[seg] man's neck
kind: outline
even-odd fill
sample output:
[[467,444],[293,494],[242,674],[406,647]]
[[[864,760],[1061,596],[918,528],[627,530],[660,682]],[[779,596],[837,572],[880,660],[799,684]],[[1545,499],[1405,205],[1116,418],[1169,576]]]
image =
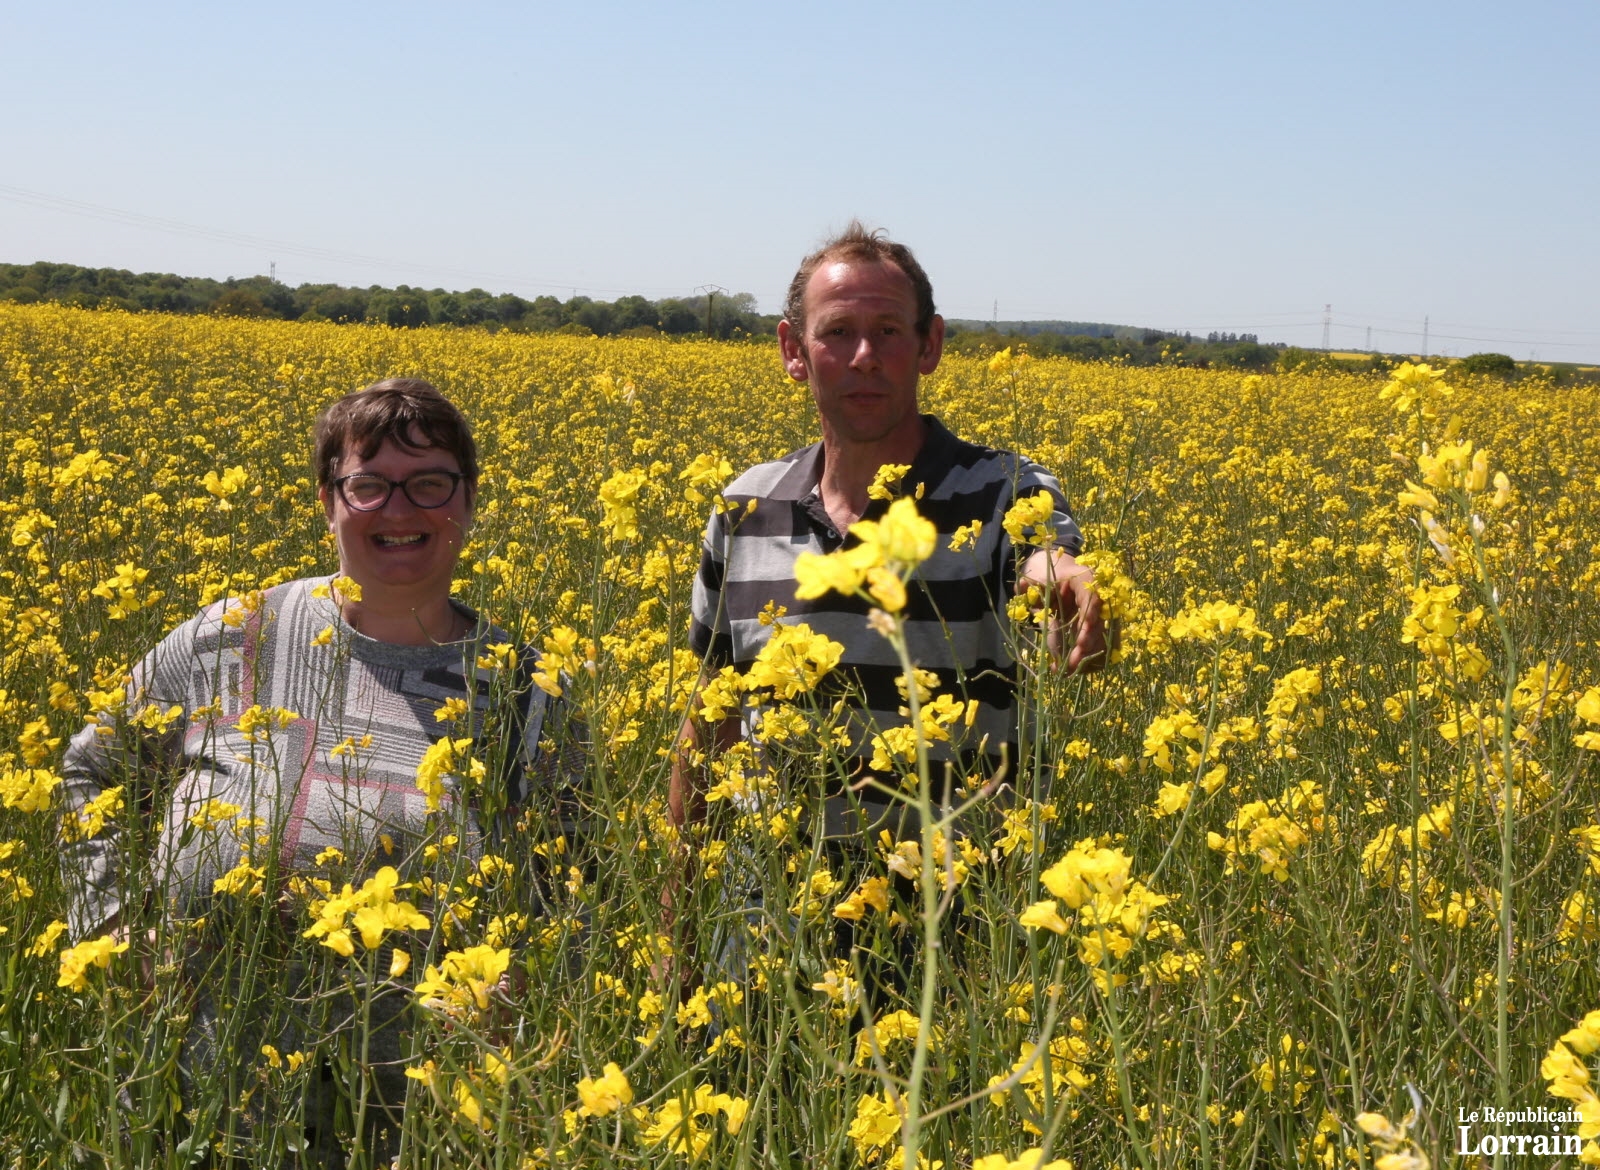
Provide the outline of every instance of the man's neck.
[[917,414],[909,425],[879,440],[868,443],[851,443],[823,428],[823,466],[819,488],[824,508],[841,533],[861,518],[869,503],[868,491],[881,467],[886,464],[911,464],[921,449],[927,435],[927,426]]

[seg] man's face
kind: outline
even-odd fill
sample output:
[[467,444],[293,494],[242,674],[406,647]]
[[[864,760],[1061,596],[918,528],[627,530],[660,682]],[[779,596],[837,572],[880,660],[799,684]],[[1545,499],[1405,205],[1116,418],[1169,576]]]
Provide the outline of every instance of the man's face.
[[926,339],[915,332],[916,304],[912,283],[897,265],[873,262],[837,261],[822,264],[812,275],[804,292],[806,319],[803,336],[787,320],[779,323],[779,337],[785,369],[795,380],[809,383],[822,421],[825,439],[866,444],[918,433],[917,390],[919,376],[935,371],[942,353],[943,321],[936,316]]

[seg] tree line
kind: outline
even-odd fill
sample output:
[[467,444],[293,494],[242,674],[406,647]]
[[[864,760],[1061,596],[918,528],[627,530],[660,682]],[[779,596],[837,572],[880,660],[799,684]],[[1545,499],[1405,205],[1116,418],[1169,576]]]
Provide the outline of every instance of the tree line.
[[[476,288],[461,292],[401,285],[357,287],[309,283],[292,287],[265,276],[217,279],[43,262],[0,265],[0,300],[25,304],[46,301],[81,307],[345,323],[374,323],[403,328],[443,326],[601,336],[698,336],[725,339],[773,338],[779,315],[761,313],[752,293],[713,293],[651,300],[633,294],[608,302],[577,294],[566,300],[545,294],[531,299]],[[992,321],[949,320],[946,347],[954,352],[984,354],[1010,347],[1083,361],[1112,361],[1134,366],[1177,365],[1259,372],[1336,369],[1352,372],[1384,372],[1403,357],[1381,354],[1347,356],[1259,341],[1255,333],[1212,333],[1202,338],[1189,333],[1095,322],[1055,321]],[[1464,371],[1514,378],[1534,373],[1558,380],[1595,379],[1595,370],[1563,363],[1521,364],[1502,354],[1475,354],[1459,362]]]
[[778,317],[760,313],[754,295],[717,293],[649,300],[636,294],[608,302],[577,294],[566,300],[547,295],[528,299],[509,293],[495,294],[476,288],[461,292],[401,285],[357,287],[308,283],[293,287],[264,276],[216,279],[42,262],[0,265],[0,300],[24,303],[48,301],[82,307],[344,323],[370,322],[397,327],[451,326],[604,336],[668,334],[697,334],[725,339],[774,334]]
[[1202,338],[1192,333],[1091,322],[989,322],[952,319],[946,347],[960,353],[990,354],[1004,348],[1023,348],[1035,356],[1055,355],[1083,361],[1113,362],[1133,366],[1170,365],[1261,373],[1336,372],[1385,374],[1404,360],[1430,360],[1436,365],[1448,365],[1454,372],[1487,375],[1509,381],[1532,376],[1550,379],[1557,384],[1600,379],[1597,369],[1569,363],[1519,363],[1503,353],[1478,353],[1458,359],[1382,353],[1351,354],[1290,346],[1283,342],[1262,343],[1257,334],[1213,331]]
[[1056,355],[1083,361],[1114,361],[1133,366],[1178,365],[1266,372],[1279,368],[1285,348],[1282,344],[1261,344],[1254,334],[1215,334],[1203,339],[1189,333],[1137,327],[1084,322],[991,322],[953,321],[949,343],[957,352],[984,353],[1007,347],[1024,347],[1035,356]]

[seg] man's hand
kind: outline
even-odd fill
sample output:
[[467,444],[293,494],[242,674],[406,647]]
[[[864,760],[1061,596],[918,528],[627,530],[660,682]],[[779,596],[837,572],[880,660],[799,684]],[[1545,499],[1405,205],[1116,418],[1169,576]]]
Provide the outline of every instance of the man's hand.
[[1092,588],[1094,571],[1066,553],[1043,549],[1032,554],[1024,565],[1016,584],[1016,591],[1020,596],[1034,586],[1040,589],[1051,612],[1046,644],[1056,662],[1068,673],[1087,673],[1101,670],[1106,666],[1110,651],[1116,648],[1117,631],[1103,620],[1101,598]]

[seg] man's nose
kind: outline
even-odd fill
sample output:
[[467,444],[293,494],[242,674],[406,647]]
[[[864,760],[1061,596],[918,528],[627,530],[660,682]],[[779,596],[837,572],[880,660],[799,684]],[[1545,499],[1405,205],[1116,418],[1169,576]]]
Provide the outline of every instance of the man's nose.
[[869,336],[863,335],[858,341],[850,363],[853,369],[873,369],[879,367],[880,361],[874,339]]

